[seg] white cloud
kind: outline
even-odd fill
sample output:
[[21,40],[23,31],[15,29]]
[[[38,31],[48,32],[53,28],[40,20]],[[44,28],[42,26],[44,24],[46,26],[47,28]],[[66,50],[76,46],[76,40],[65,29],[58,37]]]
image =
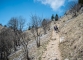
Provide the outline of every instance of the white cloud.
[[38,1],[45,5],[49,5],[54,11],[58,10],[61,6],[64,6],[65,0],[36,0],[34,1]]

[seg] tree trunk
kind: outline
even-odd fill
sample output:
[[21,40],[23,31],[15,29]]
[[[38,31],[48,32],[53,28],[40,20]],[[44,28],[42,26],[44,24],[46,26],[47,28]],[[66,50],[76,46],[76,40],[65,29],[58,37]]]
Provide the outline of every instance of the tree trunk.
[[28,48],[26,53],[27,53],[26,57],[27,55],[27,60],[30,60],[28,53]]

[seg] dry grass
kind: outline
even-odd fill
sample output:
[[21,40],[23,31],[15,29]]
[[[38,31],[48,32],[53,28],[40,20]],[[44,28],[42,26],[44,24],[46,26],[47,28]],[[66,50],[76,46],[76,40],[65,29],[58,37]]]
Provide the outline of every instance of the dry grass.
[[46,48],[48,44],[50,41],[49,39],[47,42],[46,42],[38,48],[38,53],[39,57],[38,55],[38,60],[41,60],[42,55],[47,49]]
[[[60,30],[60,37],[63,36],[65,37],[65,41],[64,42],[60,44],[61,53],[62,53],[63,60],[67,58],[71,60],[83,60],[83,14],[80,14],[80,15],[75,18],[74,18],[70,20],[66,20],[65,22],[61,23],[60,27],[61,25]],[[64,21],[63,19],[61,22]]]

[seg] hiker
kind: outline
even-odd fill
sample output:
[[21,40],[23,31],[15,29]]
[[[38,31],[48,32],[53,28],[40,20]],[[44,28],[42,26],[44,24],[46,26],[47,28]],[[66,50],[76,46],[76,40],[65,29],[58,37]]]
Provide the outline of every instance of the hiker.
[[56,32],[56,27],[54,25],[54,29]]
[[54,27],[55,32],[58,28],[57,26],[54,26]]
[[55,32],[56,30],[56,33],[59,32],[57,25],[55,26],[54,27]]

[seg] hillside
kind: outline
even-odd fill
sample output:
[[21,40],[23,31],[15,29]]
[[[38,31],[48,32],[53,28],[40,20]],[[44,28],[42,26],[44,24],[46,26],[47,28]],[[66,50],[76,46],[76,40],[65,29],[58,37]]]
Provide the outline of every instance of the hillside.
[[[43,55],[42,60],[54,60],[55,59],[56,60],[56,58],[60,60],[83,60],[83,14],[81,10],[80,11],[79,13],[78,11],[78,16],[74,17],[72,17],[72,14],[65,15],[58,21],[51,25],[53,25],[53,26],[57,25],[59,27],[59,31],[60,31],[58,34],[58,35],[54,32],[54,34],[56,34],[54,37],[55,37],[54,42],[52,39],[47,46],[47,49]],[[57,40],[59,40],[60,43],[58,44]],[[56,46],[58,45],[58,47],[59,45],[58,50]],[[61,53],[61,57],[60,55]],[[59,38],[58,36],[59,35]]]
[[[38,49],[36,46],[36,41],[34,40],[32,32],[29,30],[24,32],[26,35],[25,40],[27,40],[29,35],[30,39],[31,38],[29,42],[28,43],[28,48],[29,56],[31,60],[53,60],[55,59],[64,60],[68,59],[66,60],[74,60],[78,59],[76,60],[81,60],[83,59],[82,54],[83,56],[83,44],[82,46],[83,40],[82,42],[83,38],[83,16],[82,18],[83,14],[83,13],[81,14],[80,14],[76,17],[72,18],[72,15],[67,15],[66,17],[66,15],[61,18],[60,19],[60,20],[56,22],[52,21],[50,26],[51,26],[49,31],[47,31],[47,34],[43,34],[42,32],[40,39],[40,43],[41,45]],[[23,52],[22,48],[15,53],[9,56],[10,60],[14,59],[17,60],[19,59],[26,60],[22,57],[24,56],[23,53],[25,52]],[[54,26],[56,25],[60,28],[59,29],[60,32],[56,33],[54,30]],[[43,32],[42,28],[41,31]],[[15,55],[19,54],[18,55],[18,56]],[[20,51],[21,49],[22,51]]]
[[76,17],[72,18],[68,20],[65,20],[63,19],[59,22],[60,26],[59,25],[60,29],[60,41],[61,39],[62,37],[63,39],[63,41],[61,41],[60,46],[59,45],[61,52],[61,54],[63,58],[62,60],[66,59],[71,60],[83,60],[83,13],[81,14],[80,14]]

